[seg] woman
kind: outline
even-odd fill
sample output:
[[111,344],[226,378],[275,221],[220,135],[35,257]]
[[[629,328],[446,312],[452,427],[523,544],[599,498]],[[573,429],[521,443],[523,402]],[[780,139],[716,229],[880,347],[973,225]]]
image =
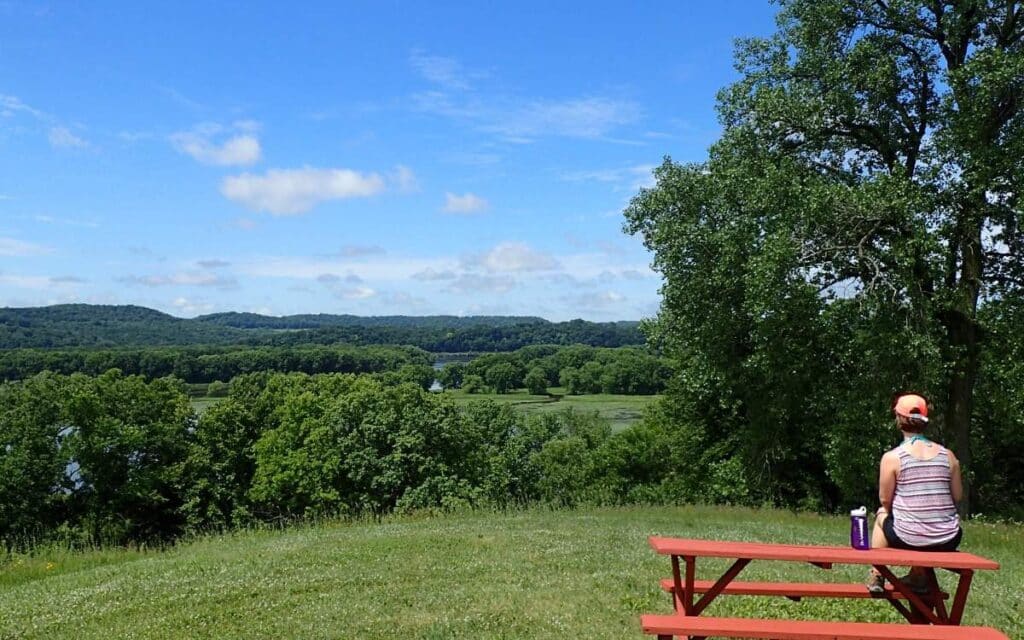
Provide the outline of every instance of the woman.
[[[895,405],[896,423],[903,436],[903,441],[899,446],[884,454],[880,462],[879,491],[881,506],[878,510],[872,535],[872,548],[889,547],[912,550],[935,551],[956,551],[962,537],[957,507],[963,492],[959,461],[952,452],[922,435],[928,423],[926,399],[914,394],[899,396]],[[921,569],[915,567],[903,581],[916,590],[927,589],[926,577]],[[872,568],[867,584],[869,590],[876,593],[884,591],[884,578]]]

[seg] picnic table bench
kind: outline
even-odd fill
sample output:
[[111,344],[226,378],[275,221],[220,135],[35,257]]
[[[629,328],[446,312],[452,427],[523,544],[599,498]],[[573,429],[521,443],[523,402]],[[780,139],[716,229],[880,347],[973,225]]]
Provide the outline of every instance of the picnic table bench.
[[[960,626],[975,570],[998,570],[998,563],[973,554],[961,552],[925,552],[890,549],[857,550],[845,547],[714,541],[652,536],[649,541],[656,553],[671,556],[672,578],[661,581],[661,587],[673,595],[674,615],[644,615],[641,622],[645,633],[666,640],[676,636],[698,638],[712,637],[759,638],[782,640],[890,639],[895,640],[1009,640],[1005,634],[992,628]],[[796,600],[808,597],[881,599],[887,601],[912,624],[801,621],[706,617],[700,615],[719,595],[780,596]],[[874,566],[892,584],[876,595],[859,583],[799,582],[742,582],[734,579],[753,560],[808,563],[828,570],[835,564]],[[722,558],[735,561],[716,581],[696,580],[696,558]],[[927,593],[916,593],[896,576],[891,567],[923,567],[928,586]],[[947,610],[946,603],[950,596],[940,589],[935,569],[949,570],[959,576],[951,607]]]

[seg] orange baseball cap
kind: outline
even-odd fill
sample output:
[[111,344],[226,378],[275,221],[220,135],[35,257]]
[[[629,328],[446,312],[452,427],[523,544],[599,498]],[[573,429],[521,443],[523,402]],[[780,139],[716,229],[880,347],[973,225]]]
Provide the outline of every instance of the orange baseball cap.
[[927,415],[928,411],[927,404],[924,398],[915,394],[907,394],[899,397],[896,402],[894,410],[897,415],[916,419],[924,422],[928,421]]

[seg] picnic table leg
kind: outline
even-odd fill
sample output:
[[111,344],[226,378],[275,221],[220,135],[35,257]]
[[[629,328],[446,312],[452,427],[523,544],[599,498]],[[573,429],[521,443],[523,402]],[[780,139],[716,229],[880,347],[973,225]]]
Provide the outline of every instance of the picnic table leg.
[[875,568],[888,580],[893,584],[894,589],[904,595],[915,611],[915,618],[923,618],[919,620],[911,619],[912,623],[921,623],[944,624],[932,610],[916,593],[901,582],[887,566],[883,565],[874,565]]
[[953,625],[960,625],[967,597],[973,577],[973,570],[959,570],[960,577],[953,604],[951,613],[949,617],[949,623]]
[[695,557],[684,557],[686,565],[685,583],[681,574],[679,556],[671,555],[674,587],[673,592],[673,600],[674,608],[678,614],[681,608],[684,615],[693,615],[693,606],[695,574]]
[[692,574],[692,558],[686,558],[687,566],[687,580],[685,584],[681,575],[679,560],[679,556],[671,556],[674,586],[673,593],[673,599],[674,609],[678,614],[681,610],[684,615],[689,615],[692,608],[693,585]]
[[929,589],[931,593],[933,607],[939,619],[945,624],[949,624],[950,620],[942,595],[941,590],[934,568],[926,568],[925,573],[928,580]]
[[[683,598],[683,607],[687,615],[696,615],[696,611],[693,607],[693,583],[696,578],[696,570],[697,560],[695,556],[684,556],[683,559],[686,560],[686,592]],[[699,636],[689,636],[689,640],[706,640]],[[686,636],[683,636],[683,640],[686,640]]]

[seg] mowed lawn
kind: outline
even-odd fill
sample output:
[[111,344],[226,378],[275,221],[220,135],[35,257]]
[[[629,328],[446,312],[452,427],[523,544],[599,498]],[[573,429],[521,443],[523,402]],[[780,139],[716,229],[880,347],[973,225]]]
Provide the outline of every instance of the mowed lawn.
[[[0,570],[0,638],[84,638],[424,638],[641,638],[637,617],[643,612],[670,612],[669,597],[657,589],[658,579],[669,575],[669,561],[648,549],[647,537],[652,534],[797,543],[842,544],[848,537],[848,519],[768,510],[685,507],[477,513],[368,522],[310,525],[283,531],[254,531],[201,539],[164,551],[101,551],[73,554],[51,553],[9,559]],[[1024,528],[973,523],[967,526],[965,548],[1000,561],[1003,570],[977,574],[964,623],[999,626],[1013,638],[1024,638]],[[791,601],[733,596],[720,599],[709,610],[709,614],[900,622],[898,615],[884,601]],[[809,566],[754,562],[741,576],[747,579],[860,581],[863,570],[841,566],[829,572]],[[697,576],[712,577],[710,561]]]

